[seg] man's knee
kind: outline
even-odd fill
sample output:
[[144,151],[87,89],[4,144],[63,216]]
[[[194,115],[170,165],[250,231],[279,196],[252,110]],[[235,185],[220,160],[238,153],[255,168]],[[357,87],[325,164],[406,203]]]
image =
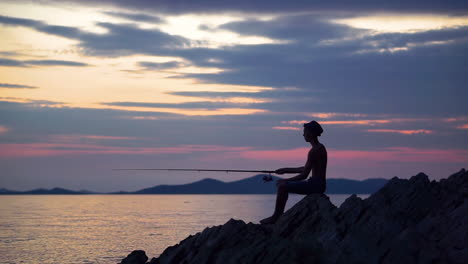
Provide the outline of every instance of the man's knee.
[[287,192],[287,184],[285,183],[280,183],[277,187],[278,192]]

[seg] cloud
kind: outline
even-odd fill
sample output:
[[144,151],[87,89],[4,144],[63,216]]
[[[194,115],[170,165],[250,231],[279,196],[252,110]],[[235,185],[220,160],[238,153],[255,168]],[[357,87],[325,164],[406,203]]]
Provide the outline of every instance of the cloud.
[[[369,114],[353,113],[332,113],[328,112],[330,113],[312,113],[308,114],[308,116],[313,117],[315,117],[323,119],[328,119],[338,117],[349,117],[358,118],[367,117],[368,115]],[[308,122],[303,122],[306,123]]]
[[[318,13],[335,12],[357,13],[370,12],[395,12],[438,13],[442,12],[457,13],[466,13],[468,9],[468,5],[465,1],[459,0],[435,0],[420,2],[422,1],[406,1],[402,0],[390,1],[381,0],[377,1],[366,0],[348,1],[343,0],[337,1],[317,1],[297,0],[285,2],[278,0],[267,0],[247,1],[249,0],[231,1],[201,0],[202,1],[179,0],[162,0],[156,1],[136,0],[132,1],[118,0],[102,0],[98,1],[84,0],[68,0],[65,2],[76,3],[81,5],[100,6],[109,6],[129,9],[137,11],[146,10],[150,10],[157,13],[171,13],[175,14],[188,13],[211,13],[234,12],[263,13],[306,12],[306,11]],[[49,0],[53,4],[55,1]]]
[[158,70],[169,69],[183,67],[187,64],[177,61],[170,61],[168,62],[161,63],[149,62],[138,62],[138,65],[141,67],[145,68],[145,70]]
[[99,135],[94,135],[72,134],[64,134],[62,135],[51,135],[47,140],[52,143],[64,143],[68,144],[73,143],[73,144],[78,143],[86,143],[103,141],[110,140],[136,140],[139,138],[135,137],[121,136]]
[[304,14],[300,15],[283,15],[271,20],[257,20],[251,19],[240,21],[231,22],[221,25],[217,29],[232,31],[245,36],[261,36],[274,39],[287,40],[293,42],[302,42],[307,41],[313,45],[321,40],[326,39],[342,38],[346,36],[350,36],[364,33],[367,30],[355,29],[351,29],[348,25],[332,24],[327,21],[327,17],[308,14]]
[[52,25],[49,25],[38,20],[19,18],[7,16],[0,15],[0,24],[12,26],[22,26],[36,29],[37,31],[56,35],[69,38],[76,38],[82,34],[80,30],[72,27]]
[[13,51],[0,51],[0,56],[16,56],[20,55],[20,53]]
[[26,85],[18,84],[12,84],[4,83],[0,83],[0,88],[4,88],[21,89],[36,89],[39,87]]
[[301,129],[297,127],[278,126],[274,126],[276,127],[272,127],[273,129],[282,130],[291,130],[298,131]]
[[[328,153],[330,162],[336,165],[350,161],[362,164],[371,162],[375,163],[396,162],[408,163],[419,162],[439,162],[458,163],[466,161],[468,157],[468,151],[463,149],[447,149],[443,150],[439,149],[433,149],[398,147],[392,147],[379,150],[363,150],[354,150],[332,149],[328,149]],[[305,162],[309,148],[295,148],[297,149],[275,150],[249,150],[241,152],[240,155],[245,158],[252,159],[265,159],[279,161],[289,160],[298,162],[302,161]]]
[[168,94],[187,97],[200,98],[207,100],[216,100],[229,102],[240,98],[252,99],[255,101],[244,100],[245,102],[239,106],[268,110],[274,112],[288,112],[306,109],[312,104],[317,103],[319,95],[315,92],[304,89],[300,89],[287,87],[280,87],[282,88],[268,89],[252,92],[228,92],[206,91],[188,91],[168,92]]
[[370,129],[366,130],[369,132],[386,133],[394,133],[406,135],[424,134],[428,134],[433,133],[433,131],[424,129],[408,130],[387,129],[386,129]]
[[41,66],[65,66],[80,67],[91,66],[88,64],[79,62],[60,60],[27,60],[21,61],[17,60],[0,58],[0,66],[15,67],[20,67]]
[[43,23],[35,20],[19,18],[6,16],[0,15],[0,24],[16,26],[36,27],[38,27],[44,25]]
[[216,102],[205,101],[201,102],[197,102],[175,103],[154,103],[132,102],[118,102],[102,103],[100,104],[114,106],[137,107],[165,108],[189,109],[198,109],[213,110],[225,108],[239,108],[237,107],[252,105],[250,104],[241,103],[223,102]]
[[[188,117],[181,115],[152,112],[135,112],[109,109],[61,108],[41,107],[33,103],[16,103],[0,101],[0,124],[15,132],[3,134],[0,138],[0,162],[9,176],[3,181],[13,183],[18,177],[37,187],[37,171],[41,171],[41,180],[48,179],[56,184],[66,174],[73,173],[73,178],[66,178],[66,182],[75,177],[83,181],[80,175],[90,175],[86,184],[95,188],[108,188],[108,181],[112,182],[114,175],[109,175],[109,168],[123,167],[180,166],[182,161],[184,166],[226,167],[235,166],[251,168],[274,168],[284,166],[299,166],[304,163],[308,148],[299,130],[271,129],[275,126],[286,126],[280,121],[307,118],[307,113],[270,113],[255,115],[231,116]],[[359,179],[373,177],[409,176],[422,170],[433,175],[447,176],[447,171],[459,169],[467,159],[466,130],[456,129],[456,125],[466,123],[462,115],[434,119],[430,121],[411,121],[400,123],[378,124],[374,127],[358,126],[322,125],[325,131],[320,140],[326,145],[329,152],[329,170],[326,177],[346,177]],[[395,133],[367,133],[368,128],[408,130],[417,126],[421,129],[435,130],[430,134],[405,136]],[[344,120],[359,117],[337,116],[326,120],[337,118]],[[25,169],[25,174],[18,174],[18,165]],[[402,117],[389,115],[388,120]],[[151,181],[139,184],[155,184],[152,177]],[[105,183],[97,183],[96,179],[104,179]],[[121,185],[128,188],[128,180]],[[193,180],[184,178],[181,183]],[[375,118],[369,114],[368,119]],[[140,117],[134,120],[131,116]]]
[[174,154],[188,154],[196,152],[237,152],[246,150],[249,148],[243,147],[233,147],[209,145],[184,145],[172,147],[138,147],[108,146],[97,144],[82,143],[78,144],[70,143],[39,143],[17,144],[0,144],[1,149],[0,154],[0,158],[19,158],[39,156],[58,156],[69,155],[73,156],[80,155],[113,155],[117,154],[134,155],[151,155]]
[[85,66],[89,66],[89,64],[78,62],[71,61],[57,60],[27,60],[29,61],[24,61],[25,64],[30,65],[52,66],[78,66],[82,67]]
[[[320,124],[329,125],[335,125],[356,126],[372,126],[384,124],[388,124],[394,122],[394,120],[388,119],[353,119],[350,120],[322,120],[321,119]],[[291,120],[289,121],[283,121],[281,122],[285,124],[298,125],[302,125],[309,122],[310,121],[304,120]],[[325,116],[320,118],[326,119],[330,118],[328,117],[330,116]]]
[[[255,106],[258,108],[278,111],[301,112],[344,112],[409,114],[422,114],[428,111],[432,114],[439,115],[460,113],[468,91],[463,88],[468,80],[463,69],[463,63],[466,59],[465,29],[444,29],[414,34],[388,34],[374,35],[342,25],[326,23],[325,17],[295,16],[281,16],[270,21],[247,21],[248,29],[242,28],[242,22],[226,25],[241,34],[251,27],[262,36],[287,38],[290,42],[280,44],[240,45],[221,49],[192,47],[190,41],[182,37],[169,35],[156,29],[142,29],[130,24],[98,23],[109,31],[105,34],[98,34],[83,32],[73,28],[57,27],[45,25],[41,22],[22,19],[5,19],[10,23],[34,27],[38,30],[79,40],[79,45],[87,54],[99,56],[122,56],[136,54],[179,57],[198,67],[215,67],[223,70],[216,73],[192,74],[179,74],[177,78],[196,78],[199,82],[274,87],[281,91],[283,87],[295,87],[302,88],[301,92],[293,93],[284,89],[287,98],[275,93],[282,100]],[[403,53],[399,52],[391,54],[385,51],[401,48],[401,44],[410,47]],[[399,98],[399,107],[395,108],[387,98]],[[438,45],[426,45],[427,41],[445,43]],[[269,96],[267,91],[263,94],[249,94],[249,96]],[[164,65],[146,64],[155,67],[167,67],[176,65]],[[439,104],[433,105],[432,97],[438,98]],[[322,42],[328,38],[339,39],[332,42]],[[345,38],[341,42],[339,35]]]
[[0,125],[0,135],[3,135],[7,133],[10,129],[8,127]]
[[108,11],[103,13],[107,15],[134,21],[139,22],[145,22],[157,24],[165,22],[164,21],[164,19],[160,17],[149,15],[142,13],[135,13],[121,12]]
[[20,67],[26,67],[28,66],[24,63],[20,61],[10,59],[0,58],[0,66]]
[[173,51],[190,45],[190,41],[182,37],[168,34],[156,29],[142,29],[130,24],[121,24],[99,23],[96,25],[106,28],[110,32],[106,34],[95,34],[87,33],[78,39],[81,41],[80,45],[85,49],[88,54],[100,56],[105,56],[114,55],[120,56],[136,54],[161,55],[169,55],[173,53]]
[[[364,40],[358,47],[306,47],[299,45],[291,45],[287,48],[279,45],[259,45],[227,50],[222,54],[211,55],[208,51],[204,57],[215,57],[224,62],[221,66],[230,70],[214,74],[187,74],[186,77],[196,78],[209,83],[217,83],[251,85],[274,87],[294,86],[303,88],[320,98],[319,102],[309,104],[309,108],[296,106],[296,111],[311,111],[314,104],[314,111],[352,112],[360,112],[365,114],[370,112],[399,114],[403,113],[422,114],[428,111],[432,114],[457,114],[463,108],[464,102],[461,98],[468,96],[466,89],[462,88],[468,80],[462,66],[466,47],[466,43],[455,43],[439,46],[422,46],[403,54],[383,54],[379,53],[363,54],[352,54],[356,51],[366,48]],[[195,64],[206,65],[206,61],[198,61],[193,57],[187,56]],[[399,103],[397,108],[387,98],[398,98]],[[438,98],[440,104],[434,105],[431,98]]]
[[116,24],[100,22],[95,25],[105,28],[109,32],[104,34],[100,34],[83,31],[73,27],[49,25],[37,20],[26,19],[4,16],[0,16],[0,24],[15,26],[23,26],[35,29],[36,31],[81,41],[78,45],[82,47],[87,55],[102,56],[123,56],[137,54],[160,55],[169,55],[173,53],[173,50],[182,48],[190,45],[190,41],[180,36],[174,36],[163,32],[157,29],[142,29],[133,24]]
[[182,96],[190,97],[209,98],[222,98],[243,97],[249,97],[257,95],[259,95],[259,97],[265,97],[264,93],[254,92],[230,92],[208,91],[177,91],[175,92],[168,92],[168,94]]
[[391,122],[391,120],[379,119],[381,120],[337,120],[327,121],[323,121],[319,122],[322,124],[331,125],[361,125],[372,126],[378,124],[387,124]]
[[468,41],[468,26],[458,26],[460,27],[436,29],[413,33],[385,33],[367,37],[366,40],[368,43],[372,43],[375,52],[381,52],[381,50],[389,50],[399,48],[404,51],[406,51],[420,47],[435,46],[450,46],[450,44],[466,44]]
[[[143,29],[133,24],[120,24],[102,23],[96,24],[107,29],[108,33],[96,34],[69,27],[47,25],[38,21],[3,17],[3,23],[26,26],[48,33],[78,40],[79,46],[88,54],[100,56],[120,56],[140,54],[173,56],[188,62],[197,67],[217,67],[223,71],[206,74],[180,74],[180,78],[195,78],[199,82],[220,84],[252,85],[275,88],[254,93],[207,91],[200,92],[186,91],[170,93],[173,95],[206,98],[196,103],[170,104],[161,103],[146,105],[133,102],[113,102],[109,106],[145,107],[193,110],[199,108],[215,111],[229,107],[245,107],[250,106],[268,111],[252,116],[241,115],[237,118],[224,116],[206,121],[206,127],[198,130],[201,141],[223,140],[207,130],[217,123],[225,124],[224,133],[236,133],[232,144],[243,142],[250,144],[282,144],[286,146],[289,142],[280,142],[281,135],[289,132],[270,128],[283,125],[282,120],[304,120],[314,113],[359,113],[362,117],[340,116],[324,120],[334,134],[333,142],[342,146],[365,147],[372,145],[361,134],[376,140],[379,147],[390,144],[400,144],[398,133],[367,133],[371,125],[376,129],[413,130],[417,126],[395,127],[395,123],[375,121],[410,116],[435,118],[468,115],[465,105],[467,79],[464,64],[467,59],[466,28],[435,30],[413,34],[373,34],[369,31],[354,29],[348,26],[326,23],[331,14],[324,16],[287,15],[283,14],[268,21],[250,20],[220,26],[240,34],[264,36],[289,40],[283,43],[255,45],[235,45],[218,49],[194,47],[190,40],[154,29]],[[269,130],[270,138],[250,137],[248,132],[238,128],[230,131],[231,122]],[[167,125],[166,116],[147,113],[148,119],[128,119],[133,122],[150,122]],[[261,103],[241,104],[230,102],[235,96],[258,99],[271,99]],[[429,125],[417,128],[436,132],[426,135],[434,140],[442,126],[438,122],[433,129]],[[461,135],[465,130],[460,129],[449,145],[464,144]],[[380,48],[387,50],[409,46],[405,52],[379,52]],[[71,113],[94,112],[98,116],[105,112],[87,110],[67,109]],[[168,67],[177,64],[144,64],[150,62],[142,62],[139,66]],[[417,140],[401,143],[420,146],[423,142]],[[350,143],[345,139],[350,135],[360,139]],[[162,129],[148,125],[145,129]],[[130,111],[119,113],[128,117]],[[96,131],[89,131],[88,134],[101,134]],[[425,44],[436,41],[443,44]],[[218,99],[226,102],[210,102]],[[294,144],[303,143],[300,138]],[[164,130],[164,135],[170,135],[168,131]],[[14,64],[25,62],[9,61]],[[183,117],[175,114],[175,119]],[[102,129],[101,124],[95,124]]]
[[330,155],[337,159],[362,159],[380,162],[398,161],[399,162],[446,162],[455,163],[464,162],[468,157],[468,151],[461,149],[428,149],[420,148],[422,149],[402,147],[392,147],[394,148],[389,148],[378,151],[337,151]]
[[[116,137],[133,137],[139,140],[121,141],[106,140],[104,144],[111,146],[171,146],[183,144],[220,145],[261,147],[274,146],[281,149],[305,145],[300,131],[293,137],[287,134],[295,131],[278,130],[271,127],[296,127],[302,130],[302,123],[287,125],[282,121],[291,120],[296,117],[307,118],[307,113],[266,113],[254,115],[187,116],[169,113],[106,109],[78,108],[63,107],[59,108],[47,107],[55,102],[43,102],[16,103],[0,101],[0,124],[13,129],[16,133],[10,133],[0,141],[5,143],[20,142],[38,143],[45,138],[49,140],[51,135],[98,135]],[[451,122],[444,121],[451,116],[440,118],[429,117],[425,119],[420,117],[402,122],[399,116],[388,116],[387,119],[375,119],[376,120],[387,120],[391,122],[379,123],[370,123],[358,125],[340,124],[324,124],[323,121],[334,121],[329,119],[322,120],[318,119],[325,131],[321,139],[335,148],[356,149],[372,149],[396,146],[405,146],[417,148],[425,147],[430,148],[468,148],[466,137],[466,130],[455,128],[467,122],[463,121]],[[367,132],[367,129],[413,130],[415,128],[435,131],[429,134],[416,134],[411,137],[402,137],[397,133],[383,133]],[[350,117],[341,121],[357,119]],[[373,120],[374,116],[369,116],[369,120]]]

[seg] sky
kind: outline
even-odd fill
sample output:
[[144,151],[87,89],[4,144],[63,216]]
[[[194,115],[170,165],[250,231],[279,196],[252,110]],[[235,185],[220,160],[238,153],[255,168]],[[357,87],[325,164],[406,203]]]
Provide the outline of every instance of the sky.
[[112,171],[117,168],[184,168],[274,170],[278,168],[303,166],[310,146],[302,137],[302,124],[313,120],[319,121],[324,130],[320,140],[328,149],[328,178],[344,178],[360,180],[371,178],[408,178],[420,172],[428,174],[430,179],[438,180],[467,167],[468,155],[468,1],[259,1],[243,0],[235,1],[191,0],[131,1],[8,1],[0,2],[0,188],[19,190],[59,187],[107,192],[122,190],[131,191],[161,184],[182,184],[209,177],[225,181],[239,180],[252,174],[136,171]]

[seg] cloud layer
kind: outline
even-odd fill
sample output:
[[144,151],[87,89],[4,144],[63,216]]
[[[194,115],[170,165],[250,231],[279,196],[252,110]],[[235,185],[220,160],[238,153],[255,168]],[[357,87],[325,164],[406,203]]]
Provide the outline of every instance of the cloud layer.
[[[55,183],[72,167],[72,178],[85,178],[90,184],[98,178],[105,182],[114,182],[108,169],[121,164],[129,167],[170,166],[269,168],[280,166],[300,166],[304,161],[307,144],[301,136],[302,123],[317,119],[326,130],[322,138],[330,153],[329,176],[357,178],[407,176],[423,171],[445,176],[448,170],[456,170],[466,162],[468,111],[466,107],[467,89],[468,5],[463,1],[353,1],[338,1],[318,3],[307,1],[151,1],[67,1],[97,9],[103,17],[87,21],[91,28],[50,19],[27,18],[19,14],[0,14],[0,27],[8,32],[31,32],[45,39],[52,36],[71,41],[72,54],[67,57],[55,52],[36,59],[33,40],[22,46],[34,48],[0,51],[0,71],[9,79],[1,80],[0,89],[5,93],[0,99],[0,165],[9,176],[0,182],[0,187],[20,186],[18,178],[32,185],[45,181]],[[101,93],[98,99],[83,105],[58,102],[44,92],[48,82],[61,82],[62,90],[77,97],[82,93]],[[95,81],[79,85],[58,78],[40,79],[40,84],[22,78],[24,71],[33,76],[48,71],[79,76],[76,80],[88,79],[82,69],[96,71]],[[399,16],[412,19],[417,26],[389,27]],[[128,99],[131,94],[148,89],[148,98]],[[198,25],[190,32],[182,30],[184,19]],[[137,188],[156,183],[147,176]],[[120,179],[109,190],[128,184],[128,180]],[[148,79],[152,84],[142,87],[139,79]],[[387,28],[376,26],[390,18]],[[186,83],[172,88],[175,79]],[[54,0],[43,2],[60,6]],[[179,180],[166,177],[163,182]],[[440,24],[428,23],[436,19]],[[105,97],[116,94],[112,100]]]

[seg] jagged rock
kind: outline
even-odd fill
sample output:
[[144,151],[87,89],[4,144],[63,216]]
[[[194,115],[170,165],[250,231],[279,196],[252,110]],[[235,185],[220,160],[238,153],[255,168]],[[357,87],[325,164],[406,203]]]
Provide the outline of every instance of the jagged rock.
[[127,256],[127,257],[122,260],[120,264],[145,264],[148,259],[148,258],[146,255],[145,251],[141,250],[136,250],[132,252]]
[[429,180],[423,172],[407,180],[394,178],[378,191],[365,200],[352,195],[338,208],[331,203],[326,195],[315,194],[307,196],[285,213],[276,224],[267,226],[259,225],[231,219],[224,225],[207,228],[198,234],[190,236],[176,245],[168,248],[157,258],[152,259],[151,264],[184,263],[342,263],[468,263],[468,182],[468,173],[464,169],[438,182]]

